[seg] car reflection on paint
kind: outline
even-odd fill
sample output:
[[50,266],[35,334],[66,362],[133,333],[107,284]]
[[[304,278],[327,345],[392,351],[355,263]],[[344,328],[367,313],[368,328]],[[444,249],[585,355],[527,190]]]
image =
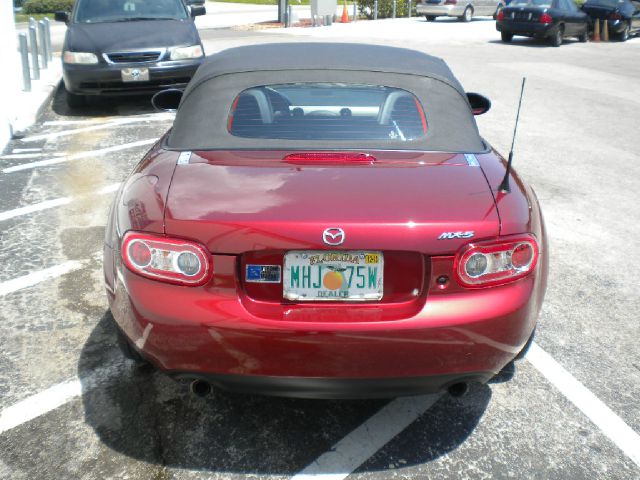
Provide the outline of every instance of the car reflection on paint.
[[[485,382],[525,350],[532,337],[546,287],[548,255],[544,224],[535,193],[513,170],[505,176],[505,160],[480,137],[473,115],[487,112],[491,103],[479,94],[466,93],[443,60],[410,50],[368,45],[301,43],[232,48],[207,59],[183,94],[174,91],[160,94],[154,100],[157,107],[179,106],[173,126],[145,156],[119,190],[109,215],[104,252],[105,284],[121,347],[127,357],[148,362],[174,377],[192,380],[193,391],[206,394],[211,385],[261,394],[327,398],[384,397],[447,390],[460,395],[469,382]],[[145,211],[145,222],[139,222],[139,211]]]

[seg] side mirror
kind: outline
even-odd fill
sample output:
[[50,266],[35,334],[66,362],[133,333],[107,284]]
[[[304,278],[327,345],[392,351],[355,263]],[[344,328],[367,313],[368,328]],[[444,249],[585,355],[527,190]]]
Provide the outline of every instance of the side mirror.
[[200,5],[193,5],[191,6],[190,7],[190,13],[191,17],[201,16],[206,14],[206,9],[204,6]]
[[486,97],[482,95],[476,93],[472,93],[468,92],[467,97],[470,104],[473,115],[480,115],[485,113],[490,110],[491,106],[491,101]]
[[155,110],[161,112],[175,112],[178,108],[184,91],[177,89],[168,89],[157,92],[152,98],[151,102]]
[[69,22],[69,14],[68,12],[60,11],[56,11],[54,15],[54,19],[57,21],[66,23],[67,25]]

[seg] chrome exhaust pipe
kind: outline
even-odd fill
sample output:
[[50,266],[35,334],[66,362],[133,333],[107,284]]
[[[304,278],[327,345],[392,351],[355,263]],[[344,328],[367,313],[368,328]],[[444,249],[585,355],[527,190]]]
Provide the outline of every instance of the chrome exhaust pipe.
[[447,390],[450,396],[457,398],[464,396],[468,391],[468,384],[465,382],[459,382],[449,386]]
[[211,385],[207,382],[203,380],[197,379],[192,381],[189,387],[190,393],[199,397],[206,397],[211,393],[212,389]]

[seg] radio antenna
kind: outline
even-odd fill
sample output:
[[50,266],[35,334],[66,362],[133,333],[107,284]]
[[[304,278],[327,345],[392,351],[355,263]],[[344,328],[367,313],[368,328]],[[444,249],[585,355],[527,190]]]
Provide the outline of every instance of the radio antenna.
[[518,107],[511,148],[510,152],[509,152],[507,165],[504,177],[501,183],[498,188],[498,191],[502,193],[509,193],[510,189],[509,180],[513,157],[515,141],[519,118],[520,111],[524,90],[526,79],[524,76],[522,80],[521,90]]

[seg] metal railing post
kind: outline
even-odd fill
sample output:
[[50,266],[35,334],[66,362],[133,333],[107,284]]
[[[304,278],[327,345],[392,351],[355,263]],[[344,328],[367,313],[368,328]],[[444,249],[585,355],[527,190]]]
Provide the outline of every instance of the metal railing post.
[[412,1],[410,0],[408,0],[408,18],[411,18],[412,16]]
[[292,24],[292,7],[290,4],[287,8],[286,24],[284,25],[288,28],[290,28]]
[[51,34],[50,21],[48,17],[44,17],[43,21],[45,25],[47,47],[48,59],[50,61],[52,61],[53,57],[52,47]]
[[37,38],[36,27],[30,24],[29,29],[29,38],[31,54],[31,61],[33,73],[32,79],[36,80],[40,80],[40,72],[38,56],[38,49]]
[[394,19],[396,18],[397,0],[393,0],[392,5],[392,18]]
[[47,70],[48,66],[48,57],[46,35],[46,28],[44,22],[40,21],[38,24],[38,32],[40,40],[40,51],[42,62],[42,68]]
[[357,19],[357,2],[358,1],[354,0],[353,5],[353,21],[355,22]]
[[374,20],[377,20],[378,14],[378,0],[374,0]]
[[22,66],[23,82],[24,90],[28,92],[31,91],[31,82],[29,62],[28,45],[27,38],[26,34],[22,33],[19,36],[19,47],[21,59]]

